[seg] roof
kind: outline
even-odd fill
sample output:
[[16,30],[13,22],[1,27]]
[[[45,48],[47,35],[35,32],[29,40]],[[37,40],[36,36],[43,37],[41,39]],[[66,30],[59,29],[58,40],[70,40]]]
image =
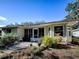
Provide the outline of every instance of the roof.
[[64,19],[63,21],[69,22],[74,21],[79,21],[79,19]]
[[[17,28],[19,26],[28,26],[26,27],[33,26],[31,27],[36,26],[41,26],[46,25],[46,26],[50,24],[56,24],[63,23],[64,24],[72,21],[79,21],[77,18],[77,20],[73,19],[63,19],[65,20],[58,21],[46,22],[42,23],[38,23],[32,24],[34,23],[26,24],[28,23],[24,24],[22,24],[18,25],[20,24],[16,25],[8,25],[1,28]],[[74,22],[72,23],[67,24],[69,25],[73,25]]]
[[0,27],[3,28],[17,28],[19,26],[3,26],[5,27]]
[[[53,22],[35,23],[35,24],[29,24],[29,25],[26,24],[28,26],[42,25],[42,24],[61,23],[61,22],[65,22],[65,21],[52,21]],[[20,26],[23,26],[23,25],[20,25]],[[25,24],[24,24],[25,25]]]
[[63,24],[63,25],[67,23],[67,22],[62,21],[64,22],[60,21],[56,21],[54,22],[50,22],[39,24],[27,25],[20,25],[22,28],[22,26],[26,28],[30,28],[39,27],[37,28],[42,27],[46,27],[44,26],[48,27],[47,26],[55,25],[59,25]]
[[[46,22],[42,23],[38,23],[32,24],[34,23],[30,24],[23,24],[29,26],[41,25],[44,24],[48,24],[55,23],[53,24],[58,23],[67,23],[73,21],[79,21],[79,19],[63,19],[65,20],[58,21]],[[19,26],[23,26],[23,25],[19,25]]]

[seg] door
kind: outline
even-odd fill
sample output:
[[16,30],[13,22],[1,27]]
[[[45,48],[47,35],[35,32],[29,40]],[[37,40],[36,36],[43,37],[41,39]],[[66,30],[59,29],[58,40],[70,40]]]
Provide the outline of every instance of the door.
[[38,38],[38,29],[34,29],[34,38]]
[[29,36],[29,30],[28,29],[24,29],[24,34],[23,41],[30,41]]
[[24,32],[24,36],[23,41],[30,41],[30,39],[32,36],[32,29],[25,29]]

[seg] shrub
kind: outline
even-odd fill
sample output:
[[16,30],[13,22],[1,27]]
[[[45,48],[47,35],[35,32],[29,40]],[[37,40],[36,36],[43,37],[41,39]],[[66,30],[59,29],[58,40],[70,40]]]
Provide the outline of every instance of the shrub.
[[44,44],[46,46],[51,46],[52,44],[52,38],[51,38],[48,36],[44,36],[42,39],[42,43],[40,44]]
[[55,36],[54,39],[57,44],[59,44],[62,40],[62,36]]
[[62,41],[62,37],[60,36],[51,37],[47,36],[44,36],[42,39],[42,43],[40,44],[45,44],[43,45],[51,47],[52,45],[55,46],[61,42]]
[[43,51],[49,48],[50,47],[51,47],[55,48],[56,46],[60,41],[59,39],[61,38],[59,36],[53,37],[45,36],[42,38],[42,42],[40,47],[34,50],[33,51],[32,53],[36,55],[40,55],[42,51]]
[[44,36],[42,39],[42,44],[47,45],[45,46],[50,46],[55,45],[60,41],[56,40],[58,39],[58,37],[54,37]]
[[17,35],[13,33],[9,33],[5,35],[0,39],[0,47],[5,46],[7,46],[13,44],[17,39]]
[[0,47],[4,47],[5,45],[2,38],[1,40],[0,38]]
[[79,38],[77,37],[73,37],[72,40],[73,45],[74,44],[78,44],[79,46]]

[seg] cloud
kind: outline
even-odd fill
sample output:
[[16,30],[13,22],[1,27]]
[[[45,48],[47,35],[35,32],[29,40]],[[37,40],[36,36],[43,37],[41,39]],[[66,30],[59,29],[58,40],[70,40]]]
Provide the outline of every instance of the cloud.
[[0,27],[4,27],[6,25],[0,25]]
[[2,16],[0,16],[0,20],[3,21],[8,19]]

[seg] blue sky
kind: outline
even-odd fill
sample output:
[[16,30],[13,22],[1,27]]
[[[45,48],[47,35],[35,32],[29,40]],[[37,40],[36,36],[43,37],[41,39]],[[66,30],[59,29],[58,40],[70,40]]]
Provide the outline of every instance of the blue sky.
[[67,5],[69,2],[73,2],[75,0],[0,0],[0,25],[6,25],[11,23],[15,23],[28,22],[39,22],[43,21],[47,22],[54,21],[58,21],[64,19],[64,18],[67,14],[65,11],[65,9]]

